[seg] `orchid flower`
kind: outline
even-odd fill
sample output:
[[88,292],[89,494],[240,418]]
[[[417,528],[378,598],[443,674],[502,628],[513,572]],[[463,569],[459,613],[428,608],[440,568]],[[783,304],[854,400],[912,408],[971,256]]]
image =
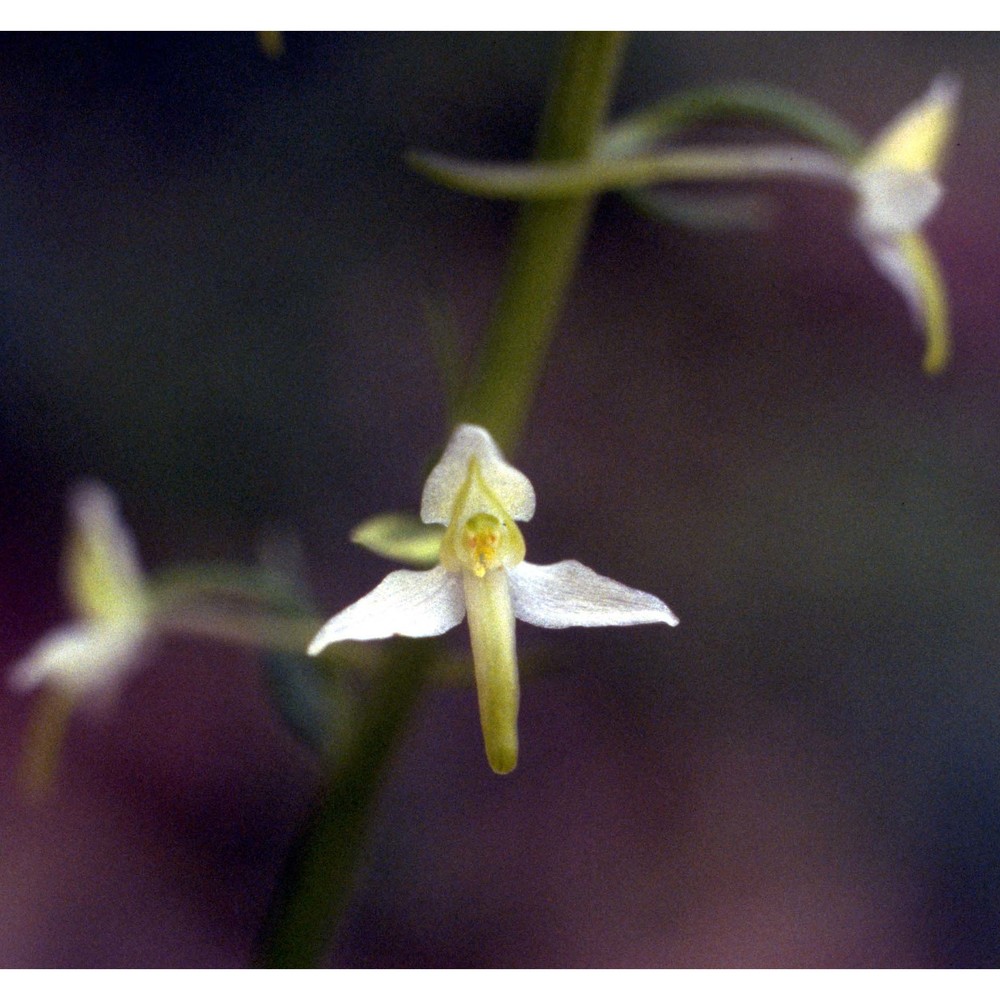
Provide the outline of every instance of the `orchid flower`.
[[150,629],[150,603],[133,536],[121,518],[115,495],[101,483],[90,481],[79,484],[69,497],[70,529],[63,567],[65,592],[77,618],[45,635],[11,670],[8,681],[15,690],[26,691],[49,684],[75,701],[80,697],[96,697],[113,692],[121,678],[137,663]]
[[[453,189],[491,198],[538,200],[594,195],[607,190],[639,191],[663,183],[747,181],[784,177],[848,187],[857,198],[854,227],[879,272],[900,292],[925,336],[924,370],[933,375],[944,369],[951,351],[945,284],[920,228],[937,207],[943,192],[937,174],[955,124],[959,85],[955,79],[945,74],[936,78],[924,96],[897,116],[859,156],[860,142],[847,129],[811,108],[803,109],[794,97],[766,92],[761,96],[740,87],[736,92],[700,91],[683,95],[619,124],[604,135],[598,155],[585,160],[526,164],[479,163],[441,154],[411,153],[409,163],[426,176]],[[769,119],[787,122],[825,148],[794,146],[694,146],[655,148],[662,138],[672,139],[679,130],[704,118],[707,122],[728,106]]]
[[678,624],[678,619],[660,599],[601,576],[573,559],[542,567],[525,561],[525,542],[516,522],[530,520],[535,510],[535,493],[527,477],[507,463],[490,434],[480,427],[463,423],[455,431],[441,459],[429,475],[423,491],[420,516],[425,524],[445,525],[438,566],[426,571],[398,570],[389,574],[373,591],[327,621],[307,649],[314,656],[336,641],[381,639],[394,635],[421,637],[442,635],[468,617],[482,729],[489,763],[497,773],[507,773],[516,766],[519,689],[515,642],[515,618],[547,629],[574,626],[620,626],[647,623]]
[[852,181],[859,198],[855,228],[879,272],[902,294],[916,322],[925,330],[926,346],[923,364],[927,373],[938,373],[946,365],[950,351],[945,287],[933,254],[919,229],[939,204],[943,190],[936,174],[955,123],[959,84],[949,76],[938,76],[922,99],[906,109],[881,132],[855,167]]

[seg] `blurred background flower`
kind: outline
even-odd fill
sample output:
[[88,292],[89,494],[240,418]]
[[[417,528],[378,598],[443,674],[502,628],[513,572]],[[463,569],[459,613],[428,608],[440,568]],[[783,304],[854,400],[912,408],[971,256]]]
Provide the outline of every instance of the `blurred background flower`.
[[[963,81],[961,119],[944,202],[928,228],[950,288],[955,352],[949,371],[935,380],[921,374],[922,339],[853,238],[843,193],[783,185],[771,225],[734,234],[663,227],[605,197],[516,462],[547,500],[532,524],[532,558],[549,563],[566,553],[670,600],[681,628],[550,634],[523,626],[518,642],[542,667],[524,682],[519,770],[500,780],[482,762],[473,687],[429,691],[391,775],[350,916],[330,960],[345,965],[993,965],[1000,962],[1000,352],[995,152],[1000,116],[994,95],[1000,48],[990,35],[641,35],[632,38],[613,112],[621,114],[679,87],[744,79],[782,85],[831,107],[870,137],[945,68]],[[8,35],[0,39],[0,426],[3,459],[0,522],[1,657],[11,664],[64,615],[57,582],[66,486],[82,474],[112,485],[149,565],[219,556],[248,561],[275,531],[300,538],[321,608],[338,609],[384,577],[386,564],[349,543],[350,529],[374,510],[415,508],[430,457],[448,434],[425,322],[425,302],[448,300],[470,345],[483,328],[514,209],[441,191],[405,171],[401,154],[411,146],[507,160],[529,152],[556,39],[548,35],[287,35],[281,58],[267,59],[248,35]],[[276,873],[316,789],[317,763],[274,716],[254,657],[196,640],[165,642],[107,717],[72,719],[58,790],[42,805],[22,802],[13,780],[28,704],[0,694],[0,963],[10,965],[241,965],[249,962]],[[620,530],[604,532],[607,509],[619,511]]]

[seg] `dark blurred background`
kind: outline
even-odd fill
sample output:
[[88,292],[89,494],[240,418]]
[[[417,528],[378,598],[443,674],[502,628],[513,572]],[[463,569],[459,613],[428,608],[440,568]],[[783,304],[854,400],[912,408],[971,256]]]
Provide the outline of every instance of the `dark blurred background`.
[[[834,191],[775,185],[775,218],[761,231],[685,230],[649,221],[613,196],[603,199],[517,462],[535,483],[540,510],[525,534],[533,562],[572,558],[664,598],[682,619],[679,629],[519,631],[522,651],[543,667],[524,684],[520,768],[498,779],[485,763],[472,688],[429,691],[391,773],[346,929],[330,950],[333,964],[393,966],[995,965],[1000,959],[1000,327],[997,159],[1000,44],[995,36],[640,34],[631,40],[614,109],[619,115],[679,88],[725,81],[773,82],[823,103],[871,136],[947,69],[964,81],[961,127],[947,171],[948,195],[928,231],[949,281],[956,360],[940,379],[921,375],[922,344],[901,300],[875,273],[850,233],[848,200]],[[9,663],[66,614],[57,583],[66,487],[80,474],[102,477],[119,492],[148,567],[195,559],[254,560],[260,540],[276,532],[300,538],[319,605],[330,614],[368,590],[390,567],[346,541],[356,522],[384,509],[416,509],[427,460],[448,432],[424,317],[426,301],[450,301],[471,352],[489,314],[513,209],[441,191],[407,172],[401,157],[411,147],[510,159],[528,154],[558,38],[547,34],[288,35],[283,58],[266,59],[252,34],[0,36],[0,655]],[[248,963],[279,866],[317,788],[317,763],[275,717],[255,658],[217,645],[180,640],[162,644],[109,717],[73,719],[56,794],[35,806],[18,797],[14,777],[29,700],[0,694],[0,963],[10,966],[234,966]]]

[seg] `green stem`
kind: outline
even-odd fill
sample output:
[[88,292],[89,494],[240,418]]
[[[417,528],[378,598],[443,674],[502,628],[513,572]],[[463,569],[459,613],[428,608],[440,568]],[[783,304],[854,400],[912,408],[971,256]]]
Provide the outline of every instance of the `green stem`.
[[365,701],[365,710],[348,751],[330,763],[319,803],[289,855],[263,936],[258,965],[273,968],[297,968],[316,967],[323,963],[331,944],[331,932],[342,916],[351,893],[380,788],[392,756],[420,696],[432,660],[433,648],[431,643],[399,640],[380,678]]
[[[520,435],[566,292],[576,266],[593,209],[594,196],[587,195],[522,205],[517,221],[508,263],[474,378],[459,409],[461,419],[488,427],[503,449],[511,452]],[[538,137],[535,159],[546,162],[588,159],[595,150],[614,85],[624,40],[622,34],[610,32],[579,32],[567,38]]]
[[[383,672],[373,681],[355,737],[343,756],[328,764],[318,804],[283,871],[259,952],[260,965],[278,967],[315,966],[324,960],[335,927],[344,912],[362,854],[380,783],[420,696],[435,653],[431,642],[397,642]],[[561,303],[579,254],[591,210],[591,197],[524,207],[515,233],[511,259],[484,347],[479,374],[461,409],[462,418],[486,424],[509,450],[517,440]],[[616,73],[623,40],[617,33],[580,33],[569,36],[543,118],[537,156],[547,160],[572,159],[590,155],[599,134]]]

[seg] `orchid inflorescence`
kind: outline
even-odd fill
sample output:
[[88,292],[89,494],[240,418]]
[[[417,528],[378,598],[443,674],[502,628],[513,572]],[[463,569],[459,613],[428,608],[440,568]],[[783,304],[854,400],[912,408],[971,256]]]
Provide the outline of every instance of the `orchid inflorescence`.
[[[677,618],[660,599],[601,576],[573,559],[542,567],[525,560],[526,546],[518,523],[532,519],[536,498],[530,480],[507,462],[489,432],[480,425],[460,423],[425,483],[420,510],[422,525],[401,515],[380,515],[359,526],[352,538],[375,552],[425,568],[393,571],[372,591],[327,621],[307,646],[313,658],[342,641],[439,636],[468,619],[481,723],[489,763],[497,773],[508,773],[517,764],[519,688],[515,620],[546,628],[677,623]],[[740,180],[782,176],[844,184],[855,194],[854,230],[876,266],[901,293],[925,334],[924,370],[942,371],[950,352],[946,299],[940,273],[921,229],[941,201],[940,165],[954,127],[959,87],[951,77],[942,76],[859,153],[799,147],[681,148],[649,155],[658,137],[656,115],[645,115],[608,130],[593,157],[573,162],[518,166],[470,164],[445,157],[415,156],[413,165],[446,184],[491,197],[562,198],[676,180]],[[9,684],[21,693],[43,686],[71,702],[107,700],[142,660],[152,641],[167,630],[207,633],[197,616],[178,619],[142,570],[135,543],[110,489],[90,480],[76,487],[69,498],[70,529],[64,562],[64,585],[74,620],[51,631],[10,668]],[[255,623],[209,622],[207,634],[277,649],[274,618]]]
[[[952,349],[945,286],[923,229],[942,201],[941,167],[954,129],[960,87],[944,75],[868,143],[826,111],[781,90],[758,86],[706,87],[676,95],[608,124],[622,47],[622,32],[572,32],[557,65],[533,160],[522,164],[478,163],[436,154],[410,153],[409,164],[436,182],[473,195],[547,204],[522,204],[491,321],[468,368],[455,330],[442,321],[436,339],[451,437],[425,482],[418,514],[380,513],[356,526],[350,539],[369,550],[415,568],[391,571],[375,588],[324,622],[316,614],[298,561],[262,553],[259,566],[201,564],[148,575],[113,491],[97,481],[82,482],[71,490],[62,583],[73,617],[41,637],[7,672],[8,686],[21,693],[37,692],[27,729],[21,788],[31,796],[48,791],[68,718],[78,706],[108,705],[162,638],[176,634],[231,642],[257,649],[274,705],[290,731],[315,752],[320,768],[320,795],[278,879],[256,960],[261,964],[299,968],[327,958],[331,931],[346,910],[382,778],[426,683],[454,673],[454,657],[434,639],[467,620],[473,658],[458,661],[465,682],[474,680],[487,761],[494,772],[505,775],[518,765],[520,681],[515,631],[517,621],[548,629],[678,623],[675,613],[657,597],[602,576],[574,559],[541,566],[528,561],[521,525],[533,518],[536,502],[533,484],[503,456],[519,440],[598,194],[619,191],[661,217],[699,218],[663,185],[788,180],[837,186],[852,199],[848,225],[878,271],[898,290],[924,337],[923,370],[932,375],[945,369]],[[792,144],[693,145],[682,133],[721,121],[752,122],[794,134]],[[283,33],[258,32],[258,47],[270,59],[283,58]],[[396,636],[417,640],[373,645]]]

